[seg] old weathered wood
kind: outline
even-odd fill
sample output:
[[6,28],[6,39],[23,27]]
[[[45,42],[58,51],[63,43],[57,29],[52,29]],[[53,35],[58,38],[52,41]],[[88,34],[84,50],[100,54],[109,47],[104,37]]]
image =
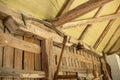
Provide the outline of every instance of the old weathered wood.
[[[24,70],[29,71],[29,70],[33,70],[34,71],[34,60],[35,60],[34,57],[35,56],[34,54],[31,54],[31,52],[24,51]],[[34,43],[34,39],[31,38],[26,38],[25,36],[24,39],[25,41],[31,42],[31,43]],[[26,79],[26,80],[31,80],[31,79]],[[39,53],[40,54],[40,52]],[[32,80],[33,80],[33,79]]]
[[[83,40],[88,31],[92,26],[92,24],[88,24],[90,25],[87,25],[82,33],[79,37],[78,40]],[[100,7],[93,17],[94,18],[99,16],[103,8],[104,7]]]
[[0,34],[0,46],[7,46],[16,48],[27,51],[39,54],[40,52],[40,46],[37,45],[32,43],[21,40],[14,37],[8,34]]
[[[0,13],[1,12],[3,12],[8,15],[11,15],[13,18],[9,17],[9,19],[8,17],[6,21],[5,19],[4,25],[5,24],[8,29],[9,29],[11,33],[17,34],[25,36],[30,36],[28,37],[35,36],[35,38],[42,39],[49,39],[50,38],[55,42],[62,44],[63,37],[59,36],[58,34],[47,31],[41,28],[29,23],[27,23],[27,26],[24,26],[20,24],[19,25],[18,27],[18,23],[21,23],[21,21],[18,21],[21,20],[19,16],[19,14],[15,13],[13,10],[9,9],[8,8],[4,6],[4,7],[3,6],[4,5],[0,3],[0,8],[2,7],[4,8],[5,9],[3,10],[0,9]],[[82,43],[79,41],[73,38],[71,38],[68,40],[70,41],[65,44],[68,46],[70,46],[74,44],[78,44],[78,42],[79,42]],[[83,42],[82,44],[86,45],[85,46],[86,49],[86,46],[87,46],[87,49],[91,50],[92,49],[88,47],[88,45],[84,44]],[[102,53],[96,52],[93,48],[92,51],[98,54],[100,54]],[[44,27],[47,27],[42,24],[41,25]],[[15,20],[14,20],[14,16],[15,18]],[[16,19],[20,19],[18,20],[16,20]],[[16,27],[18,28],[13,28]],[[16,29],[18,30],[15,30]],[[14,30],[16,31],[13,31]]]
[[46,80],[53,80],[54,72],[55,71],[54,66],[54,65],[53,61],[54,63],[53,59],[54,59],[52,55],[53,55],[53,51],[52,53],[53,49],[53,41],[50,39],[46,39],[48,40],[44,40],[41,42],[42,54],[42,70],[45,71],[46,75]]
[[56,17],[58,17],[62,15],[63,14],[68,11],[74,0],[65,0],[65,1],[59,12],[57,13]]
[[63,56],[64,50],[65,50],[65,46],[67,41],[67,36],[65,36],[63,42],[62,50],[61,51],[60,56],[57,67],[56,71],[54,75],[54,80],[58,79],[57,78],[57,74],[58,75],[61,64]]
[[107,3],[111,1],[112,0],[91,0],[83,4],[78,6],[72,10],[71,10],[64,14],[57,18],[59,19],[51,22],[54,26],[56,26],[57,27],[61,25],[74,19],[87,13],[90,11],[94,10],[95,8],[100,7]]
[[59,75],[58,74],[57,79],[77,79],[77,75]]
[[28,70],[30,71],[16,69],[6,68],[0,68],[0,77],[14,78],[44,78],[45,77],[45,73],[41,71],[36,71]]
[[103,50],[105,53],[108,46],[109,45],[113,38],[117,33],[120,29],[120,24],[115,30],[111,36],[109,40],[103,49]]
[[62,26],[62,28],[69,28],[77,26],[85,25],[90,24],[92,24],[105,21],[115,19],[120,18],[120,13],[117,13],[113,14],[100,17],[92,18],[84,20],[72,22],[67,23]]
[[[113,19],[109,21],[108,25],[107,25],[102,33],[98,39],[95,43],[93,47],[94,48],[96,49],[102,41],[103,40],[105,36],[108,32],[112,26],[113,24],[113,23],[117,20]],[[120,4],[119,6],[115,13],[116,13],[116,14],[120,12]]]

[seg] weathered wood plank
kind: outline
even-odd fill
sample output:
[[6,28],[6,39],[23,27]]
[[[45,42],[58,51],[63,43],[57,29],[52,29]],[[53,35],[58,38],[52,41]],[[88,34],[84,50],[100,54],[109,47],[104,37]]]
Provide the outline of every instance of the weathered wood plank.
[[52,53],[53,49],[53,41],[50,39],[46,39],[48,40],[45,40],[41,42],[42,54],[42,69],[46,74],[46,79],[49,80],[53,80],[55,68],[54,70],[54,62],[53,64],[54,60],[53,62],[54,57],[53,59],[53,53],[52,55],[53,51]]
[[[22,65],[23,67],[22,63],[23,57],[22,59],[23,54],[23,50],[17,49],[15,47],[14,58],[14,68],[17,69],[22,70]],[[16,38],[22,40],[23,38],[24,37],[15,35]],[[23,80],[21,79],[14,79],[17,80]]]
[[62,28],[69,28],[77,26],[85,25],[90,24],[92,24],[105,21],[115,19],[120,18],[120,13],[114,13],[116,14],[107,15],[105,16],[92,18],[84,20],[72,22],[67,23],[62,26]]
[[44,78],[45,77],[45,73],[41,71],[34,71],[30,70],[28,71],[15,69],[7,68],[0,68],[0,77],[14,78]]
[[[34,72],[34,56],[36,55],[32,54],[31,53],[31,52],[24,51],[24,70],[28,70],[26,71],[33,70]],[[30,38],[28,38],[24,37],[24,40],[30,42],[34,43],[34,39]],[[28,80],[32,80],[30,79],[25,79]],[[40,54],[40,53],[39,52],[39,54]]]
[[93,10],[98,7],[100,7],[107,3],[111,1],[112,0],[91,0],[83,4],[78,6],[72,10],[71,10],[64,14],[57,18],[59,19],[51,22],[55,27],[57,27],[61,25],[74,19],[87,13]]
[[37,45],[32,43],[21,40],[14,37],[8,34],[0,34],[0,46],[7,46],[16,48],[27,51],[39,54],[40,52],[40,46]]

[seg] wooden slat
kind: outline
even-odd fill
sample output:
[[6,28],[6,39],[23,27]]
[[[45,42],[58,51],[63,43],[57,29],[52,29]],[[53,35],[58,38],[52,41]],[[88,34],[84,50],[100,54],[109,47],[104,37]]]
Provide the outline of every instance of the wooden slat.
[[45,77],[45,73],[41,71],[34,71],[30,70],[28,71],[15,69],[7,68],[0,68],[0,77],[14,78],[44,78]]
[[115,19],[120,18],[120,13],[117,13],[113,14],[100,17],[92,18],[84,20],[72,22],[67,23],[62,26],[62,28],[69,28],[77,26],[85,25],[90,24],[92,24],[105,21]]
[[61,25],[74,19],[87,13],[93,10],[98,7],[102,6],[107,3],[111,1],[112,0],[91,0],[83,4],[78,6],[72,10],[71,10],[64,14],[59,17],[58,16],[58,20],[51,22],[55,27],[57,27]]
[[[110,20],[108,24],[98,39],[95,43],[93,47],[94,48],[96,49],[102,41],[112,26],[113,24],[116,20],[114,19],[112,20]],[[120,12],[120,4],[119,6],[115,13],[116,13],[116,14]]]
[[1,42],[0,46],[7,46],[16,48],[27,51],[39,54],[40,52],[40,46],[37,45],[32,43],[21,40],[14,37],[8,34],[0,34],[0,44]]
[[103,49],[103,53],[104,51],[105,53],[108,46],[113,38],[117,33],[120,29],[120,24],[116,29],[111,36],[109,40]]
[[[22,63],[23,57],[22,59],[23,54],[23,50],[17,49],[15,47],[14,56],[14,69],[17,69],[22,70],[23,66]],[[15,35],[15,36],[17,39],[21,39],[22,41],[23,37],[21,36],[19,36]],[[16,80],[23,80],[21,79],[13,79]]]
[[77,79],[77,75],[57,75],[57,79]]
[[58,17],[62,15],[63,14],[68,11],[74,0],[65,0],[65,1],[59,12],[57,13],[56,17]]
[[46,75],[46,79],[49,80],[53,80],[54,72],[55,71],[54,66],[54,65],[53,61],[54,63],[53,59],[54,59],[52,55],[53,55],[52,52],[53,54],[52,50],[53,52],[53,41],[50,39],[46,39],[48,40],[45,40],[41,42],[42,54],[42,70],[45,71]]
[[[33,70],[34,71],[34,60],[35,60],[34,57],[35,55],[34,54],[31,54],[31,52],[24,51],[24,70],[29,71],[29,70]],[[26,41],[34,43],[34,39],[31,38],[26,38],[25,36],[24,39]],[[31,80],[31,79],[26,79],[26,80]],[[39,53],[40,54],[40,53]],[[33,80],[33,79],[32,80]]]
[[[78,40],[83,40],[83,39],[86,35],[88,31],[92,26],[92,24],[90,25],[91,24],[87,25],[83,32],[82,33],[79,37]],[[96,13],[93,17],[94,18],[99,16],[102,11],[103,7],[100,7]]]

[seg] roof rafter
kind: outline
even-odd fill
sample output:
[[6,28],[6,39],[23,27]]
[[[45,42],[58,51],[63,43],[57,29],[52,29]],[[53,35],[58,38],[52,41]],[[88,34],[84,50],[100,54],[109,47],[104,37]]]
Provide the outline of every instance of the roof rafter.
[[65,0],[65,1],[59,12],[57,13],[56,17],[58,17],[68,11],[74,0]]
[[103,49],[103,52],[105,52],[107,48],[107,47],[110,43],[112,40],[112,39],[117,33],[120,29],[120,25],[119,25],[114,32],[107,43]]
[[65,24],[61,27],[63,28],[66,29],[64,28],[69,28],[77,26],[79,26],[83,25],[96,23],[101,22],[108,20],[117,19],[115,18],[120,18],[120,13],[116,13],[114,14],[108,15],[100,17],[97,17],[89,19],[79,21],[71,22]]
[[83,4],[78,6],[75,8],[71,10],[66,13],[65,13],[57,18],[59,19],[57,20],[55,20],[51,22],[53,26],[57,27],[58,26],[63,25],[63,24],[68,22],[74,19],[87,13],[93,10],[98,7],[100,7],[109,2],[113,0],[89,0],[91,1],[87,1],[87,2]]
[[[79,37],[78,40],[82,40],[85,36],[87,33],[87,32],[92,25],[89,24],[89,26],[88,24],[82,33]],[[100,7],[94,16],[94,17],[98,17],[101,12],[103,7]]]
[[[97,41],[95,43],[93,47],[96,49],[102,41],[112,26],[113,24],[116,20],[117,19],[112,19],[114,20],[110,20],[108,24],[105,28],[102,33],[99,37]],[[120,12],[120,4],[119,6],[115,13],[116,13]]]
[[110,53],[110,52],[120,39],[120,36],[119,36],[113,45],[109,48],[108,53]]

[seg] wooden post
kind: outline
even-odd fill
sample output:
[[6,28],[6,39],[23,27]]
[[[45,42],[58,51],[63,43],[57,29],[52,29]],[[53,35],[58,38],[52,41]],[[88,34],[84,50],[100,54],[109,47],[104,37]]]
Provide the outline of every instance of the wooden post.
[[53,68],[54,64],[53,61],[54,63],[53,59],[54,59],[52,55],[53,55],[53,51],[52,53],[53,49],[53,41],[50,39],[46,39],[48,40],[43,40],[41,43],[41,47],[42,55],[41,53],[42,59],[42,72],[43,70],[46,74],[46,79],[44,80],[53,80],[54,70],[54,66]]

